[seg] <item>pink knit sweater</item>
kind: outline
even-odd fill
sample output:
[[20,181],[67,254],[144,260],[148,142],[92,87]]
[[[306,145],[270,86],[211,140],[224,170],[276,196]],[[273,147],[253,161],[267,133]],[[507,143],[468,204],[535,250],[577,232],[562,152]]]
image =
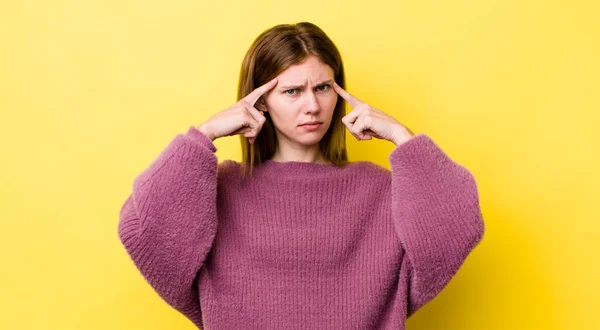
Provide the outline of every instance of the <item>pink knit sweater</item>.
[[406,319],[438,294],[451,280],[472,250],[482,239],[484,231],[476,181],[469,171],[449,158],[430,137],[422,133],[395,148],[389,156],[391,171],[372,162],[358,161],[343,167],[315,163],[267,161],[254,169],[254,177],[242,180],[237,161],[227,160],[219,163],[215,154],[216,146],[192,125],[186,133],[178,134],[148,167],[134,179],[131,195],[124,202],[119,215],[118,234],[124,247],[139,271],[160,297],[202,329],[405,329]]

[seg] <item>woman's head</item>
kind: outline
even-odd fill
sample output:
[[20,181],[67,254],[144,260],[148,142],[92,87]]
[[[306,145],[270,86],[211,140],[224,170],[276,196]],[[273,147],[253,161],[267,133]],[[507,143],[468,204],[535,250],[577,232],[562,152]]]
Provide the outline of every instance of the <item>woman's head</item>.
[[[341,120],[345,113],[345,103],[332,88],[333,80],[345,89],[344,69],[340,54],[335,45],[321,29],[312,23],[303,22],[295,24],[283,24],[272,27],[259,35],[249,49],[244,59],[240,73],[237,99],[240,100],[253,90],[278,76],[278,84],[256,103],[255,107],[264,112],[266,120],[254,143],[250,144],[245,136],[240,135],[243,155],[243,163],[251,165],[259,164],[273,156],[278,147],[279,140],[289,144],[309,146],[318,144],[319,148],[325,159],[337,165],[344,165],[348,162],[345,144],[345,128]],[[299,125],[315,120],[323,123],[315,130],[310,130]]]

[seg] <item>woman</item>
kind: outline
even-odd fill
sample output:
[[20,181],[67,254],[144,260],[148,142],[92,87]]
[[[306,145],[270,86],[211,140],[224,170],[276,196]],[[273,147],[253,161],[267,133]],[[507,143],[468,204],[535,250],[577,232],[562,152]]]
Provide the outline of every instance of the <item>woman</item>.
[[[238,89],[238,102],[203,123],[175,136],[152,164],[134,179],[132,192],[120,210],[119,237],[138,270],[161,297],[201,329],[404,329],[406,319],[438,294],[448,283],[483,236],[484,230],[475,178],[466,168],[451,160],[427,134],[415,134],[387,114],[364,103],[344,90],[344,70],[339,52],[327,35],[315,25],[306,22],[293,25],[278,25],[264,32],[254,41],[243,62]],[[345,127],[359,140],[373,137],[390,141],[396,146],[389,156],[392,171],[368,161],[348,162],[345,145]],[[244,161],[216,161],[214,139],[240,133]],[[354,109],[345,115],[344,99]]]

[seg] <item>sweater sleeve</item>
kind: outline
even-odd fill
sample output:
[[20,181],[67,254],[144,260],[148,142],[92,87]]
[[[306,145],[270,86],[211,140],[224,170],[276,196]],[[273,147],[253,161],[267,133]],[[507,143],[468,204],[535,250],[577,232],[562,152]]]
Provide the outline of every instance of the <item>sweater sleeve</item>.
[[123,245],[136,267],[161,298],[192,321],[198,327],[203,328],[197,286],[197,275],[208,254],[217,230],[216,198],[217,178],[217,156],[213,153],[217,150],[212,141],[192,125],[185,134],[179,134],[173,139],[153,162],[133,180],[132,192],[121,207],[119,215],[118,234]]
[[408,305],[407,318],[436,296],[449,282],[464,262],[467,256],[482,239],[484,232],[484,224],[479,203],[478,190],[474,177],[466,168],[450,159],[438,145],[426,134],[420,133],[396,147],[389,155],[392,175],[392,213],[394,225],[404,252],[403,267],[408,267]]

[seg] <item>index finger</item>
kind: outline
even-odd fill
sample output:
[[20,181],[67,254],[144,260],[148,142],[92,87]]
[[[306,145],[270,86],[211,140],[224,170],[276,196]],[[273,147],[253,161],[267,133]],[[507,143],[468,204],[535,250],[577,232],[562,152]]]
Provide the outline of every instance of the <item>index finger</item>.
[[355,97],[346,91],[335,82],[334,81],[333,87],[334,85],[334,90],[354,108],[362,103],[359,99]]
[[274,87],[277,83],[277,78],[273,78],[272,80],[255,89],[250,93],[246,96],[243,99],[249,103],[253,106],[262,95]]

